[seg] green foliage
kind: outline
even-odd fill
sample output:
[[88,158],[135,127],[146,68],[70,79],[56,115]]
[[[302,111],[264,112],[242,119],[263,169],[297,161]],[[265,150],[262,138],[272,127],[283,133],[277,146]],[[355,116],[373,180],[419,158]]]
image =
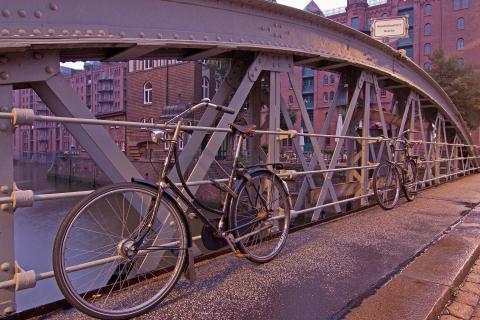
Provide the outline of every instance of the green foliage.
[[475,128],[479,126],[480,122],[480,75],[476,73],[471,65],[463,65],[459,62],[458,58],[453,56],[447,57],[441,49],[436,49],[430,57],[431,65],[430,74],[442,87],[452,100],[459,110],[467,124],[471,128]]
[[456,297],[457,296],[459,292],[459,288],[457,287],[451,287],[450,290],[451,295],[454,297]]
[[[280,115],[280,128],[283,130],[288,130],[288,128],[286,122],[282,113]],[[296,124],[295,123],[297,119],[297,115],[295,111],[291,110],[289,110],[289,114],[292,124]]]

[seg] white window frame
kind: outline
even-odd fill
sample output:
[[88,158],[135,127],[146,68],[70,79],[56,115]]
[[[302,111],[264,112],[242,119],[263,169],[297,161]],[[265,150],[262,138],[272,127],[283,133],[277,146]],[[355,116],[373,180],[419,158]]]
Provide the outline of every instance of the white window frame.
[[[143,89],[144,105],[151,105],[153,102],[153,86],[151,82],[149,81],[148,81],[144,83]],[[147,86],[148,85],[151,87],[147,88]]]

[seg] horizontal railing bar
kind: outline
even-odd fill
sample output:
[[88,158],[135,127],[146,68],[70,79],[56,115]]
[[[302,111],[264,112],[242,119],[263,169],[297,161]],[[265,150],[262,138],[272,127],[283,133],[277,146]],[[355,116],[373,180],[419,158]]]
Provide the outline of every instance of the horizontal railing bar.
[[[175,129],[176,125],[170,125],[138,122],[115,120],[107,120],[63,117],[52,116],[34,115],[32,120],[37,121],[58,122],[65,123],[103,125],[110,125],[142,128],[163,129]],[[293,134],[288,131],[280,131],[256,130],[255,132],[260,134],[279,135],[286,135],[310,137],[330,138],[373,141],[378,142],[393,140],[391,138],[377,137],[344,136],[340,135],[335,135],[312,133],[302,133],[296,132]],[[185,131],[192,131],[192,130],[208,132],[220,132],[231,133],[233,129],[227,128],[197,126],[181,126],[181,129]],[[480,146],[474,145],[458,144],[454,144],[435,142],[430,142],[418,140],[410,142],[419,143],[440,145],[459,146],[480,148]],[[13,120],[13,113],[4,112],[0,112],[0,119],[8,119]]]
[[373,193],[368,193],[370,194],[350,198],[329,203],[318,206],[313,207],[306,209],[295,211],[296,210],[291,211],[294,217],[298,216],[298,215],[306,213],[320,209],[338,204],[346,203],[368,197],[374,195]]
[[435,178],[429,179],[427,180],[417,181],[417,184],[419,184],[433,181],[438,180],[452,176],[464,173],[471,171],[480,170],[480,167],[476,167],[478,168],[473,168],[460,171],[458,171],[454,173],[437,177]]

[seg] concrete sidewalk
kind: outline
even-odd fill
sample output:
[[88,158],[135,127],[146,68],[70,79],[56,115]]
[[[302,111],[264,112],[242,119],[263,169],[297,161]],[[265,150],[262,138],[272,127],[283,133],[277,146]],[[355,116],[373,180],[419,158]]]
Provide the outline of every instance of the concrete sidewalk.
[[[473,175],[421,192],[413,202],[402,200],[394,210],[386,211],[376,207],[327,223],[305,229],[290,235],[285,248],[277,259],[265,265],[257,266],[230,254],[197,264],[197,282],[192,285],[182,280],[170,296],[153,311],[140,319],[339,319],[352,316],[369,301],[373,299],[408,267],[419,260],[439,242],[455,231],[463,228],[466,235],[473,240],[469,250],[461,252],[462,259],[472,259],[480,243],[480,228],[476,227],[480,219],[469,214],[480,201],[480,175]],[[74,310],[70,309],[52,313],[43,318],[59,319],[87,318]],[[458,264],[456,259],[446,259],[439,254],[439,260],[429,262],[436,266],[447,266],[456,265],[457,269],[466,266],[465,262]],[[475,219],[470,221],[475,227],[462,226],[462,219]],[[386,319],[403,319],[394,314],[385,314]],[[433,277],[436,270],[441,268],[432,268],[431,273]],[[372,313],[370,319],[381,319]],[[396,303],[410,303],[405,299]]]

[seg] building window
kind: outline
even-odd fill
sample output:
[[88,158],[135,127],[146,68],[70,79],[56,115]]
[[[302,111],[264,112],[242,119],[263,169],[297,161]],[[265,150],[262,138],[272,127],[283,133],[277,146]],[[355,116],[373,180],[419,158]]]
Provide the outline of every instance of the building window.
[[334,91],[331,91],[330,94],[330,100],[333,101],[334,99],[335,94]]
[[424,29],[424,35],[426,36],[430,36],[432,33],[432,28],[430,23],[426,23],[428,24],[425,24]]
[[424,9],[424,16],[431,16],[432,14],[432,5],[430,4],[425,4]]
[[289,95],[288,99],[288,103],[289,105],[293,105],[293,96],[291,95]]
[[453,0],[453,9],[456,10],[465,9],[469,7],[469,1],[467,0]]
[[359,18],[357,17],[353,17],[351,20],[351,27],[358,30],[359,28]]
[[152,104],[153,98],[152,100],[153,87],[151,83],[152,82],[146,82],[144,85],[144,104]]
[[457,45],[456,46],[457,50],[463,50],[464,48],[464,40],[463,38],[459,38],[457,41]]
[[153,67],[153,60],[143,60],[143,69],[145,70],[152,69]]
[[202,97],[205,98],[209,98],[209,79],[207,77],[203,77],[202,88]]
[[323,95],[323,100],[324,102],[328,102],[329,101],[328,98],[329,100],[328,92],[324,92]]
[[312,109],[313,107],[314,98],[313,100],[313,94],[308,94],[303,96],[306,108],[308,109]]
[[380,93],[381,97],[385,97],[387,94],[387,92],[385,88],[381,88],[381,92]]
[[464,59],[462,58],[458,58],[458,60],[457,60],[459,64],[463,66],[464,64]]
[[335,83],[335,77],[332,73],[332,75],[330,75],[330,83],[333,84]]
[[465,21],[463,17],[460,17],[457,21],[457,29],[460,30],[464,30],[465,28]]
[[328,85],[328,82],[329,80],[327,75],[324,75],[323,80],[324,85]]
[[388,12],[387,14],[386,12],[382,14],[383,19],[384,18],[388,17]]
[[426,43],[424,46],[424,54],[425,56],[429,56],[431,53],[432,45],[430,43]]
[[425,64],[424,62],[424,70],[426,71],[430,71],[430,66],[431,68],[430,63],[426,62]]

